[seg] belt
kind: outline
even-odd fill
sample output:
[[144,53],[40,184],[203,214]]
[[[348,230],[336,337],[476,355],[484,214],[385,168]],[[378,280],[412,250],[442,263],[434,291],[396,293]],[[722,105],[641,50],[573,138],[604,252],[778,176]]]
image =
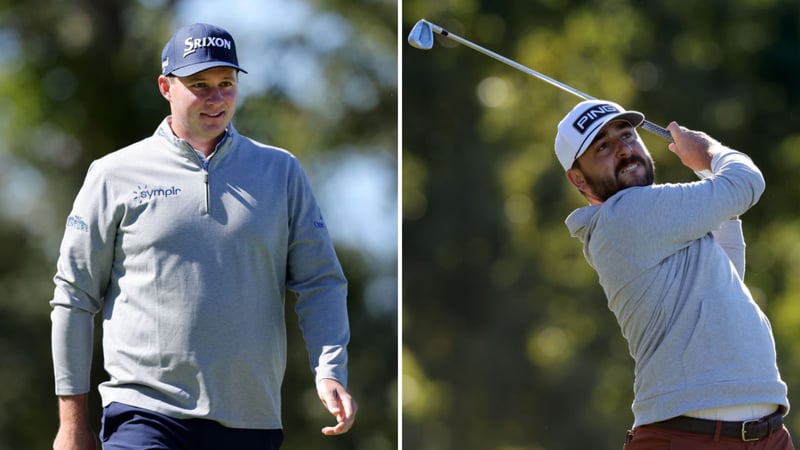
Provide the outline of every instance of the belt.
[[762,439],[773,432],[781,429],[784,422],[784,416],[780,410],[770,415],[759,419],[737,422],[719,421],[680,416],[664,421],[653,423],[650,425],[677,431],[701,434],[714,435],[716,432],[717,423],[720,423],[720,436],[734,438],[738,438],[744,441],[754,441]]

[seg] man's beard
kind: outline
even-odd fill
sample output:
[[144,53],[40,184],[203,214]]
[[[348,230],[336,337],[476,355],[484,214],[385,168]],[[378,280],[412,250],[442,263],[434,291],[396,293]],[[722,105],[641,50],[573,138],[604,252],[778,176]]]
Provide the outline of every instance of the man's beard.
[[[618,192],[624,189],[635,186],[646,186],[654,183],[654,164],[652,158],[649,157],[646,159],[637,155],[633,155],[619,162],[615,170],[615,175],[612,177],[604,177],[601,179],[595,179],[589,176],[584,173],[584,178],[594,194],[603,202]],[[645,170],[645,174],[636,178],[637,179],[622,181],[619,176],[621,169],[633,163],[639,163]]]

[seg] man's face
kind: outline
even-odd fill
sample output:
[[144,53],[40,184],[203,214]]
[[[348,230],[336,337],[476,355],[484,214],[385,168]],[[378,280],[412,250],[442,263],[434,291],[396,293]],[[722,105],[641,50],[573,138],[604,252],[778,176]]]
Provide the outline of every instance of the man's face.
[[591,202],[598,203],[603,202],[619,191],[628,187],[651,185],[654,181],[654,163],[646,148],[631,124],[626,121],[618,120],[606,124],[589,147],[578,159],[575,166],[568,173],[569,180],[583,192]]
[[237,92],[237,70],[229,67],[215,67],[187,77],[159,77],[159,85],[162,93],[170,103],[172,119],[171,125],[174,133],[193,144],[215,142],[219,139],[231,121],[235,112]]

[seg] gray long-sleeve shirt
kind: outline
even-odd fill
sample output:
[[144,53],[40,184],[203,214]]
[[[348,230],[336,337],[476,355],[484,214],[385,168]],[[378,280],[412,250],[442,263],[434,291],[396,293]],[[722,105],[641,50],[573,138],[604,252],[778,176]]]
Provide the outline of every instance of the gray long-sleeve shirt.
[[770,323],[753,299],[744,282],[744,243],[737,221],[720,226],[732,217],[742,214],[756,203],[764,189],[764,179],[747,155],[728,149],[721,149],[712,160],[713,177],[694,183],[653,185],[622,190],[600,205],[584,207],[574,212],[565,220],[571,234],[583,241],[585,258],[597,272],[610,309],[616,317],[635,363],[635,377],[633,410],[637,426],[667,419],[695,410],[755,403],[774,403],[788,407],[787,388],[779,374]]
[[346,308],[347,284],[314,196],[298,161],[286,151],[257,143],[238,134],[232,125],[206,168],[188,143],[174,136],[165,118],[153,136],[97,160],[91,166],[68,219],[55,278],[52,318],[52,343],[57,395],[88,393],[92,352],[93,316],[102,310],[105,369],[111,378],[99,386],[104,406],[115,401],[182,418],[203,417],[231,427],[271,429],[281,428],[280,389],[286,363],[285,291],[296,293],[296,306],[315,379],[334,378],[345,384],[349,330]]

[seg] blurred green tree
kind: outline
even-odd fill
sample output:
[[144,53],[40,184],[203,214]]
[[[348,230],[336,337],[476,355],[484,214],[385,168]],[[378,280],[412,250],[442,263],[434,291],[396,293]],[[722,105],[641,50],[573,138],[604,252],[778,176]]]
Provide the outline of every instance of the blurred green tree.
[[[423,450],[472,449],[520,450],[594,448],[619,448],[632,420],[632,361],[592,270],[562,223],[569,213],[585,201],[568,183],[552,152],[557,123],[580,99],[437,35],[434,48],[426,52],[402,45],[403,113],[402,183],[403,217],[403,447]],[[749,252],[747,282],[773,322],[783,377],[790,386],[790,400],[796,399],[800,383],[798,337],[800,288],[796,280],[799,235],[796,184],[783,182],[799,169],[800,84],[793,75],[800,66],[798,26],[800,6],[792,0],[725,2],[594,0],[586,2],[554,0],[487,2],[406,0],[403,4],[403,30],[407,34],[418,19],[423,18],[585,92],[644,112],[651,121],[665,125],[672,120],[711,135],[750,154],[765,174],[769,186],[760,203],[744,217]],[[664,140],[642,133],[657,164],[657,182],[692,180],[693,176],[667,151]],[[800,418],[788,415],[789,430],[800,430]]]
[[[397,172],[397,6],[396,1],[260,3],[234,0],[223,5],[230,15],[214,15],[213,4],[191,0],[137,0],[64,2],[0,0],[0,221],[0,379],[5,384],[0,394],[0,449],[50,448],[58,423],[50,357],[48,300],[52,297],[52,282],[64,221],[90,161],[151,134],[169,108],[156,89],[161,47],[181,21],[222,21],[234,34],[250,74],[243,78],[236,126],[245,135],[289,149],[310,169],[325,163],[330,167],[310,174],[312,185],[326,187],[326,181],[315,176],[337,170],[345,159],[359,154],[374,157]],[[397,320],[396,301],[397,247],[391,242],[380,256],[355,243],[337,241],[337,249],[350,282],[351,357],[350,388],[362,408],[354,428],[345,437],[327,438],[319,430],[333,420],[319,405],[290,299],[287,314],[290,330],[290,359],[284,387],[284,420],[287,431],[284,448],[396,449],[397,431]],[[307,86],[313,82],[320,89],[301,95],[287,82],[304,75],[291,73],[300,57],[318,72],[305,73]],[[96,350],[92,385],[103,381],[102,354]],[[100,400],[93,391],[92,400],[95,428],[99,430]],[[283,34],[265,33],[261,23],[281,23]],[[298,13],[310,23],[289,25],[288,12]],[[396,202],[396,191],[380,193],[386,203]],[[345,205],[324,204],[323,209],[332,214]],[[277,58],[267,62],[261,55]]]

